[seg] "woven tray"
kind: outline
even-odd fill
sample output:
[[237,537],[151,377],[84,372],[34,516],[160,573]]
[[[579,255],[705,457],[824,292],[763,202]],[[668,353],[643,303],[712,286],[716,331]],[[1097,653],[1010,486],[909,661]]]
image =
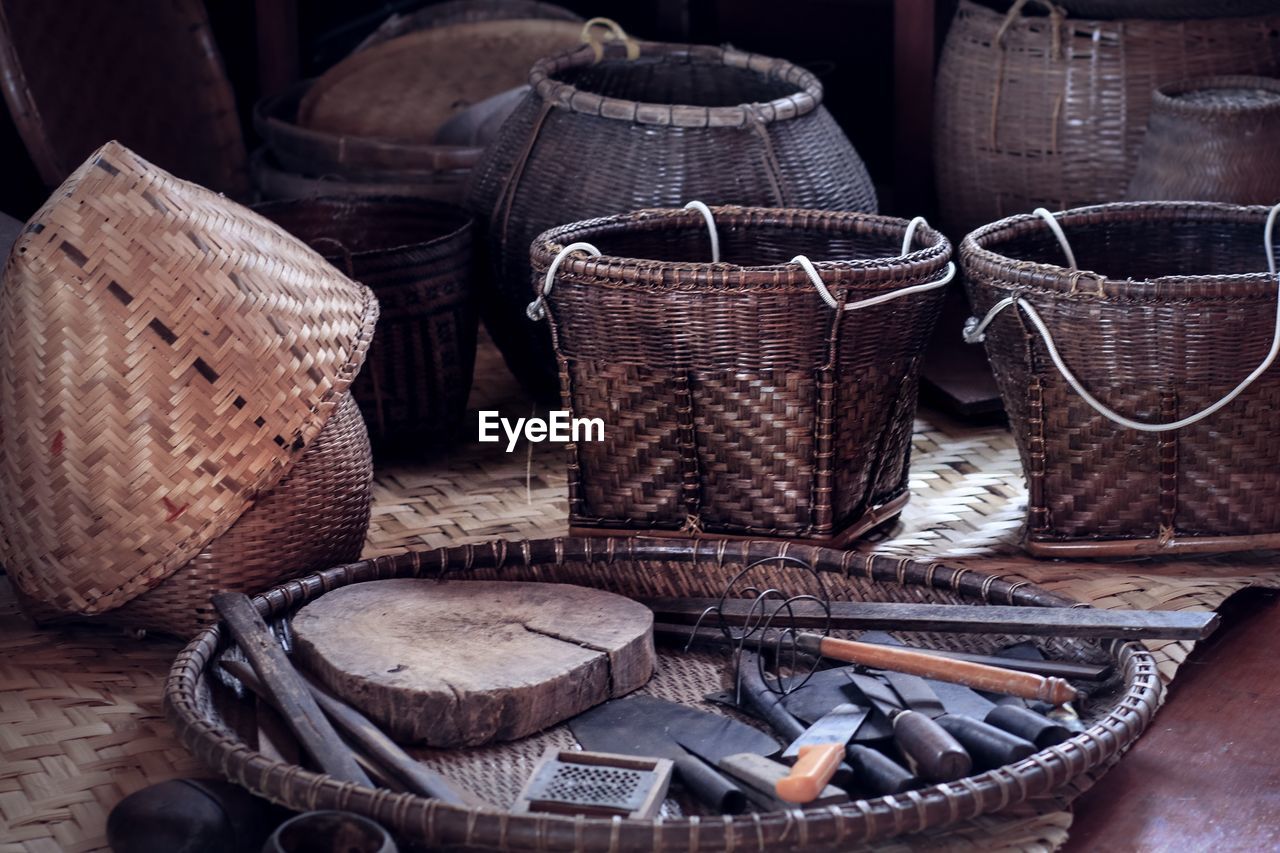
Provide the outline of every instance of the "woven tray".
[[[38,632],[18,612],[6,580],[0,578],[0,853],[104,850],[106,812],[126,794],[166,779],[213,772],[197,763],[162,717],[161,694],[170,663],[182,646],[176,642],[138,639],[107,629],[79,627]],[[1250,586],[1280,586],[1273,554],[1206,560],[1039,563],[1020,553],[1017,543],[1027,501],[1012,436],[1001,428],[966,428],[927,411],[916,422],[911,480],[912,500],[891,534],[861,547],[883,553],[947,558],[950,562],[1037,581],[1043,587],[1106,608],[1210,610],[1233,593]],[[387,469],[378,472],[367,557],[463,542],[564,535],[567,531],[564,454],[557,446],[537,445],[531,454],[495,452],[494,445],[471,445],[430,466]],[[964,822],[947,830],[887,843],[876,850],[1048,851],[1064,844],[1070,825],[1069,803],[1101,774],[1087,774],[1051,798],[1033,801],[1001,815]],[[520,395],[491,344],[481,345],[471,408],[497,409],[514,416],[529,416],[531,403]],[[1174,641],[1149,644],[1163,680],[1172,680],[1193,644]]]

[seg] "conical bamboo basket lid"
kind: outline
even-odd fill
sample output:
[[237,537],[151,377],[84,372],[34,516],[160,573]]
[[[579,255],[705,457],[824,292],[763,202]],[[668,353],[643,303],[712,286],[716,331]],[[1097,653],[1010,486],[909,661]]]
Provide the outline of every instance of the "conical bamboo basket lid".
[[174,177],[113,141],[91,156],[31,219],[11,252],[0,291],[0,548],[0,561],[26,594],[66,613],[96,614],[119,606],[161,582],[229,528],[258,496],[275,486],[320,431],[361,365],[372,335],[378,305],[368,289],[347,279],[315,252],[270,222],[215,193]]

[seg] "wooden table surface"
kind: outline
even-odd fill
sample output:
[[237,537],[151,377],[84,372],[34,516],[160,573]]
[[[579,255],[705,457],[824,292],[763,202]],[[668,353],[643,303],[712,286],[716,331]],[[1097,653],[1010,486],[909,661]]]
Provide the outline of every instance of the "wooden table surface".
[[1280,851],[1280,594],[1250,591],[1233,598],[1222,608],[1224,624],[1213,637],[1201,644],[1178,672],[1165,707],[1158,713],[1152,727],[1102,781],[1078,800],[1066,853],[1100,853],[1140,851]]

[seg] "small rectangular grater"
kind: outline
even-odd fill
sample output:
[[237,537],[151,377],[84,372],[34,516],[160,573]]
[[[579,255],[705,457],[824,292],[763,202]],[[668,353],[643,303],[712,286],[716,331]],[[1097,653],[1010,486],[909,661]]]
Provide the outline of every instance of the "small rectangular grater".
[[673,765],[671,760],[552,748],[543,755],[512,809],[514,813],[536,812],[650,819],[657,815],[671,780]]

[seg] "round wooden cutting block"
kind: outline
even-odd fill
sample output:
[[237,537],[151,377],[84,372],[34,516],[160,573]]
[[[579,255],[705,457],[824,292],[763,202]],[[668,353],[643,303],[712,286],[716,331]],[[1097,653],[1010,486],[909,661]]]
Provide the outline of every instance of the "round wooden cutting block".
[[627,598],[598,590],[566,584],[412,579],[393,579],[349,585],[328,593],[302,608],[292,619],[295,653],[303,667],[399,741],[439,747],[467,746],[527,736],[645,684],[655,668],[651,610]]
[[357,52],[325,73],[312,85],[298,107],[298,123],[313,129],[359,136],[430,142],[443,124],[458,113],[487,98],[526,83],[534,61],[580,44],[581,24],[567,21],[523,19],[478,22],[418,31]]

